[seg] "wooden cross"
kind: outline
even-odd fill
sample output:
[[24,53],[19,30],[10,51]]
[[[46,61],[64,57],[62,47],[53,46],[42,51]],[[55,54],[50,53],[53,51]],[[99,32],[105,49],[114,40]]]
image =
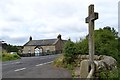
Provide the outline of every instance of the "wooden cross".
[[94,22],[97,18],[98,20],[98,13],[96,12],[94,12],[94,5],[92,3],[89,7],[88,14],[90,16],[87,17],[85,22],[89,24],[89,56],[90,64],[94,63]]

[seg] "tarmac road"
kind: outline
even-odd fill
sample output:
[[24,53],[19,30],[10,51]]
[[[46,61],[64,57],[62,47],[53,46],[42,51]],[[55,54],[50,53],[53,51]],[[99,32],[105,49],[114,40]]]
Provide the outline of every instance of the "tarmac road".
[[69,71],[65,69],[61,68],[58,68],[54,67],[51,63],[61,54],[59,54],[55,55],[42,56],[34,57],[22,57],[21,59],[12,61],[3,62],[2,65],[2,78],[71,78],[71,75]]

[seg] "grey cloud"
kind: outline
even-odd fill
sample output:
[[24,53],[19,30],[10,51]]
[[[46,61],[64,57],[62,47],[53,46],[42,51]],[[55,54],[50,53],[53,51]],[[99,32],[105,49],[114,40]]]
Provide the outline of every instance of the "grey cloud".
[[21,18],[16,16],[12,16],[6,19],[9,21],[16,22],[20,22],[25,21]]
[[4,36],[0,36],[1,40],[2,40],[9,44],[9,43],[15,45],[23,45],[26,41],[27,43],[27,41],[26,37],[24,37],[12,38],[6,35],[2,35]]
[[12,38],[11,41],[12,42],[16,44],[22,44],[26,42],[27,42],[27,41],[26,37],[20,37],[16,38]]
[[[70,32],[74,33],[78,32],[82,32],[86,31],[86,28],[83,28],[85,27],[78,24],[71,24],[73,25],[68,25],[64,26],[63,24],[63,26],[59,26],[57,29],[57,31],[67,32],[70,33],[68,32],[72,33]],[[87,26],[86,25],[86,27],[87,27]]]
[[65,17],[63,18],[72,16],[77,12],[77,8],[76,10],[75,6],[65,3],[58,3],[54,5],[50,8],[51,10],[50,9],[51,14],[52,14],[58,17]]
[[14,31],[10,28],[2,28],[0,31],[5,32],[12,32]]

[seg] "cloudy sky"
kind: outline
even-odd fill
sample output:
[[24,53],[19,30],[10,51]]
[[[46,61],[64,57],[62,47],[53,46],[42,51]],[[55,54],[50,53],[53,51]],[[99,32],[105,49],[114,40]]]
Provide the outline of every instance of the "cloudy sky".
[[95,12],[99,12],[99,18],[100,19],[96,20],[95,29],[104,28],[102,27],[109,26],[114,27],[118,32],[118,1],[120,0],[0,0],[0,40],[4,40],[4,41],[13,45],[22,45],[28,41],[30,36],[32,36],[34,40],[41,39],[47,39],[56,38],[58,34],[61,34],[63,39],[68,39],[69,37],[74,41],[79,40],[80,37],[85,37],[88,33],[88,24],[85,23],[85,19],[88,15],[88,5],[91,4],[95,4]]

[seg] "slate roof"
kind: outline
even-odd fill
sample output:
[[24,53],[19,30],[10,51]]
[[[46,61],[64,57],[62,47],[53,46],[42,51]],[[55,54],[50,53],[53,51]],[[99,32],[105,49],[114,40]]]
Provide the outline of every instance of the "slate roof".
[[26,43],[24,46],[40,46],[53,45],[57,42],[58,39],[46,39],[42,40],[32,40]]

